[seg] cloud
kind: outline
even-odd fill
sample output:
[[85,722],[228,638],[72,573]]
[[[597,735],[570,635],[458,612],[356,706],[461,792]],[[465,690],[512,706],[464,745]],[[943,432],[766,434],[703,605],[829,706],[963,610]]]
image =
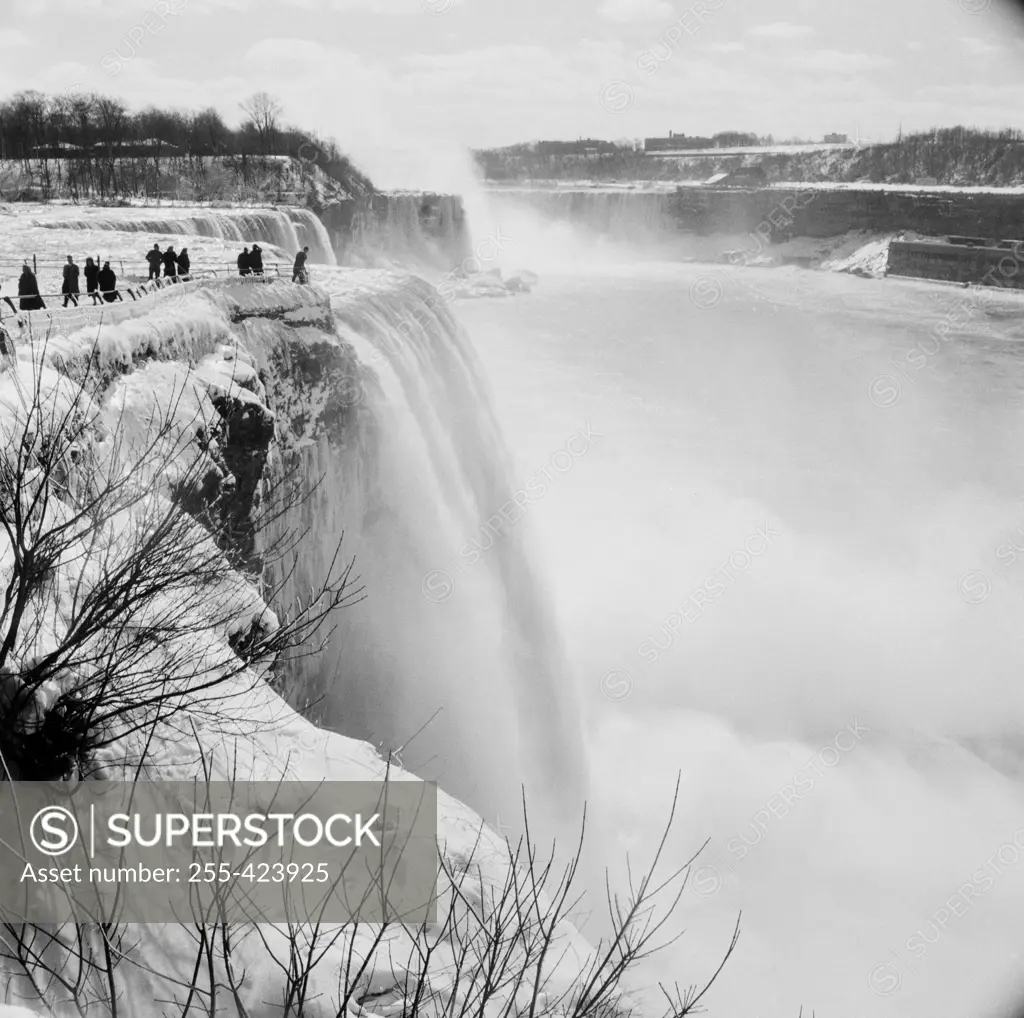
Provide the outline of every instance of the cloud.
[[[71,31],[52,45],[33,24],[18,22],[32,43],[0,61],[0,93],[33,87],[58,94],[73,86],[117,93],[134,109],[168,100],[185,109],[215,104],[232,123],[243,119],[237,103],[259,88],[281,98],[287,119],[332,135],[384,186],[411,186],[424,153],[465,144],[482,147],[533,138],[665,135],[668,128],[706,135],[729,125],[763,134],[813,136],[858,125],[871,138],[894,137],[901,118],[905,131],[958,120],[999,126],[1019,119],[1020,92],[1012,89],[1011,42],[972,25],[981,40],[1006,46],[992,59],[970,57],[937,20],[917,18],[876,47],[865,37],[832,35],[838,25],[803,10],[797,0],[768,0],[760,17],[728,26],[728,3],[683,56],[681,45],[650,75],[637,65],[634,45],[663,45],[664,30],[696,2],[684,0],[665,21],[620,24],[592,17],[593,35],[564,34],[558,4],[548,4],[558,29],[509,13],[503,22],[463,15],[485,13],[483,4],[460,0],[449,15],[431,18],[425,3],[444,9],[450,0],[275,0],[287,23],[275,28],[256,18],[235,52],[221,53],[218,40],[238,25],[227,4],[245,0],[188,0],[188,20],[180,16],[174,31],[195,31],[195,46],[168,48],[170,28],[113,77],[105,74],[99,60],[138,19],[103,26],[103,35],[90,50]],[[603,88],[620,79],[635,91],[635,102],[623,113],[610,113],[601,102]],[[919,56],[950,47],[962,60],[919,62]],[[46,49],[49,60],[21,67],[38,46]],[[312,18],[296,4],[314,2],[323,13]],[[248,0],[255,14],[269,9],[270,0]],[[351,6],[352,14],[330,14],[331,3]],[[191,21],[203,2],[218,9]],[[894,67],[879,71],[881,55],[895,58]],[[632,1],[621,12],[655,9]],[[923,54],[906,49],[906,40],[921,42]],[[385,18],[404,5],[410,18]],[[134,8],[152,6],[154,0],[131,0]],[[973,75],[979,91],[963,91]],[[608,0],[589,5],[592,16]],[[375,33],[370,18],[386,23]],[[47,0],[65,7],[73,0]]]
[[960,40],[963,48],[966,52],[972,56],[988,56],[997,53],[1001,51],[1001,47],[994,45],[976,37],[965,37]]
[[195,13],[206,15],[222,10],[230,12],[234,12],[246,10],[251,6],[249,0],[193,0]]
[[793,63],[802,69],[825,73],[844,74],[858,74],[891,66],[893,60],[862,52],[847,52],[825,49],[793,56]]
[[[358,10],[381,15],[405,14],[422,15],[425,11],[429,13],[444,14],[451,10],[459,0],[327,0],[327,6],[333,11],[343,11]],[[294,3],[308,2],[308,0],[287,0],[287,2]]]
[[3,28],[0,32],[0,52],[4,52],[25,47],[29,45],[29,39],[26,33],[17,29]]
[[811,26],[796,24],[788,22],[774,22],[755,26],[749,28],[749,34],[756,37],[780,39],[789,39],[804,38],[815,33]]
[[[453,53],[413,54],[400,58],[397,82],[411,96],[423,97],[433,94],[443,105],[472,89],[478,103],[491,103],[495,114],[506,115],[509,110],[543,102],[551,106],[556,98],[564,100],[575,95],[594,91],[594,83],[601,84],[596,68],[618,65],[611,61],[609,53],[590,49],[569,54],[557,54],[541,46],[525,44],[501,44]],[[593,78],[582,77],[589,68],[595,69]]]
[[620,22],[644,21],[669,18],[673,12],[672,6],[664,0],[603,0],[598,12],[603,19]]
[[[304,11],[356,12],[389,16],[402,15],[421,17],[425,14],[444,15],[467,0],[189,0],[191,6],[203,13],[208,13],[221,9],[228,11],[248,10],[257,4],[276,7],[285,6]],[[102,0],[90,0],[90,2],[102,2]]]
[[272,38],[262,40],[249,47],[245,54],[245,61],[253,63],[263,63],[276,65],[286,61],[309,65],[314,65],[324,59],[325,50],[319,43],[296,38]]
[[905,44],[907,49],[915,52],[920,51],[924,49],[923,43],[916,41],[909,41]]
[[[145,12],[154,0],[150,0],[148,5],[137,0],[76,0],[33,0],[30,13],[35,16],[46,13],[68,13],[80,16],[86,16],[90,19],[97,18],[116,21],[132,18]],[[3,38],[11,29],[0,29],[0,51],[3,47]]]

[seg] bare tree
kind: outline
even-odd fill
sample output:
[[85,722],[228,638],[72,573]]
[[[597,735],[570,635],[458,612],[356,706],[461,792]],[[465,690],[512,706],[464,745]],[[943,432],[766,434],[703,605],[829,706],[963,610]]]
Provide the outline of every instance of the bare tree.
[[246,113],[258,136],[262,151],[275,154],[278,124],[283,108],[279,101],[264,91],[259,91],[240,103],[242,110]]
[[117,100],[102,96],[96,98],[95,111],[98,138],[104,150],[102,156],[98,152],[96,157],[100,194],[105,194],[107,190],[114,191],[118,188],[117,168],[115,160],[120,153],[127,125],[127,110],[124,104]]
[[676,804],[642,877],[630,878],[625,897],[606,891],[610,931],[585,958],[577,956],[572,976],[563,975],[571,945],[568,922],[581,903],[580,864],[586,824],[567,864],[556,864],[554,847],[542,856],[526,835],[515,847],[480,828],[475,842],[454,853],[440,843],[436,922],[415,926],[394,921],[325,923],[312,913],[304,923],[230,923],[215,885],[190,925],[179,927],[179,944],[191,943],[189,964],[171,971],[157,950],[139,950],[147,935],[109,913],[93,923],[51,927],[6,921],[0,924],[0,956],[22,1001],[56,1007],[70,1003],[77,1014],[116,1018],[140,987],[172,1018],[233,1013],[237,1018],[276,1015],[286,1018],[340,1018],[379,1002],[392,1014],[420,1018],[629,1018],[635,1014],[679,1018],[696,1013],[738,944],[739,918],[716,969],[697,984],[658,984],[662,1005],[639,1004],[632,982],[641,963],[677,940],[662,933],[680,906],[694,857],[663,877],[660,872]]
[[217,174],[210,174],[214,157],[223,160],[220,166],[235,173],[245,188],[283,198],[285,169],[275,160],[252,158],[261,154],[298,156],[305,172],[299,175],[308,189],[313,165],[338,182],[351,197],[373,193],[372,184],[339,150],[332,140],[315,140],[307,131],[281,123],[281,104],[266,93],[257,93],[241,105],[248,115],[238,129],[230,129],[213,108],[188,113],[152,107],[130,114],[124,104],[109,96],[76,92],[51,97],[29,90],[0,103],[0,160],[20,160],[19,171],[44,197],[137,194],[171,183],[178,186],[185,182],[196,194],[208,192]]
[[198,154],[218,155],[224,153],[230,140],[230,133],[217,110],[211,107],[192,114],[189,121],[190,150]]
[[[358,600],[350,563],[336,549],[326,581],[300,605],[279,604],[280,587],[267,589],[262,567],[277,555],[294,556],[296,535],[287,536],[257,560],[227,553],[246,526],[259,530],[262,520],[240,513],[225,457],[227,406],[223,417],[190,377],[153,400],[142,417],[131,401],[107,390],[91,364],[77,381],[45,364],[45,345],[30,365],[23,362],[0,375],[0,748],[11,776],[38,781],[89,772],[98,750],[182,721],[192,711],[203,713],[207,725],[228,707],[221,689],[238,692],[237,681],[261,683],[285,650],[314,651],[333,623],[332,612]],[[268,499],[277,514],[289,508],[281,499]]]

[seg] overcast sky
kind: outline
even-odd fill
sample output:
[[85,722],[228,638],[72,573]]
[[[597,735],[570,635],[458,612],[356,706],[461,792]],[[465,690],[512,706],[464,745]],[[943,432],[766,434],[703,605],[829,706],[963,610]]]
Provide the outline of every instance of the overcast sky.
[[816,137],[832,130],[867,139],[893,137],[897,131],[960,123],[1024,128],[1024,26],[995,0],[548,0],[35,0],[7,8],[0,31],[0,93],[33,87],[49,92],[90,88],[120,95],[134,108],[150,103],[183,107],[217,106],[231,123],[240,120],[239,99],[261,87],[280,97],[291,121],[332,135],[364,162],[375,152],[434,153],[460,146],[487,146],[541,138],[630,138],[674,132],[705,134],[727,129]]

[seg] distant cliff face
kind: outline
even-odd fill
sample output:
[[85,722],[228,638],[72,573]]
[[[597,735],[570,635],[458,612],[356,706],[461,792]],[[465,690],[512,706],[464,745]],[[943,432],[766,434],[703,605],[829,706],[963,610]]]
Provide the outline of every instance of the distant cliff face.
[[745,190],[702,187],[682,187],[672,191],[578,189],[494,191],[501,201],[524,203],[553,218],[568,220],[614,237],[639,240],[648,234],[743,234],[760,232],[769,244],[796,237],[825,238],[853,231],[890,232],[909,230],[931,235],[966,234],[1009,239],[1024,237],[1024,201],[1019,194],[993,192],[903,191],[868,188],[768,188]]
[[319,213],[327,229],[340,264],[373,266],[394,261],[448,269],[469,255],[468,230],[462,200],[458,196],[423,192],[380,192],[367,197],[350,199],[331,205]]

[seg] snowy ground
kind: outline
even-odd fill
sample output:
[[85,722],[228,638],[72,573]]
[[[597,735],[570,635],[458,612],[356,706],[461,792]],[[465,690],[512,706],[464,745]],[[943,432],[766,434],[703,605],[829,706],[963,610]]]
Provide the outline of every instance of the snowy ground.
[[145,202],[139,198],[126,205],[91,205],[65,201],[8,203],[0,207],[0,213],[14,217],[15,221],[32,221],[58,223],[70,218],[105,220],[109,219],[132,220],[149,220],[159,218],[175,219],[191,211],[206,213],[213,210],[219,215],[234,218],[240,218],[255,211],[279,211],[278,205],[256,205],[234,206],[213,202],[201,203],[178,201]]
[[887,265],[889,244],[897,235],[892,233],[881,235],[865,231],[852,231],[836,237],[824,238],[798,237],[782,243],[765,246],[757,245],[750,236],[740,249],[747,257],[747,265],[777,266],[791,259],[807,260],[807,267],[839,272],[845,272],[874,277],[883,277]]
[[[237,242],[197,236],[184,237],[180,234],[107,231],[86,231],[45,228],[29,223],[19,224],[13,229],[5,229],[0,236],[0,294],[13,296],[17,291],[17,283],[24,261],[31,265],[34,254],[38,268],[37,277],[42,294],[60,293],[63,267],[68,254],[72,255],[81,270],[87,257],[109,262],[120,280],[146,279],[149,270],[144,255],[157,242],[163,252],[170,244],[178,252],[187,246],[193,272],[213,268],[220,274],[231,274],[240,249]],[[267,243],[264,247],[264,262],[278,261],[290,268],[294,255]],[[86,291],[83,276],[80,280],[80,290]]]

